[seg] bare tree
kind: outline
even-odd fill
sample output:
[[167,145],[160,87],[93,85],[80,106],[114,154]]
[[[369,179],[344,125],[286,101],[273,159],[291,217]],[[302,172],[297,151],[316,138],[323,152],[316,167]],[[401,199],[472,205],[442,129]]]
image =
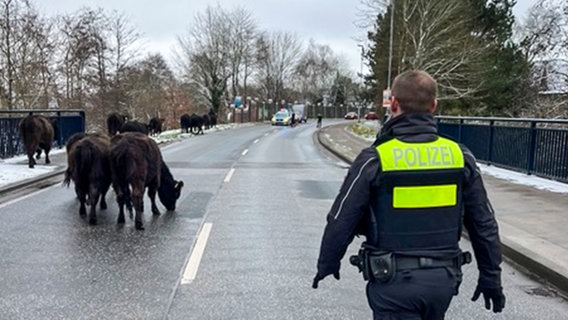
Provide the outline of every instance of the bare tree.
[[532,85],[539,94],[535,94],[531,97],[533,101],[523,113],[529,116],[556,117],[568,117],[568,3],[560,0],[540,0],[528,10],[528,15],[518,26],[516,35],[527,60],[532,63]]
[[141,38],[140,34],[130,22],[124,14],[114,11],[109,18],[109,38],[108,40],[110,48],[109,57],[109,72],[112,77],[110,88],[112,104],[111,108],[117,111],[122,111],[120,107],[126,105],[125,97],[126,93],[122,85],[123,75],[127,67],[131,66],[135,61],[139,54],[139,50],[137,44]]
[[339,59],[328,45],[322,45],[318,44],[311,38],[309,44],[299,60],[295,70],[295,83],[297,83],[298,90],[302,93],[302,99],[314,102],[321,99],[323,95],[330,92],[340,64]]
[[257,41],[259,44],[259,50],[257,54],[258,62],[257,80],[262,92],[267,99],[274,99],[275,102],[285,98],[285,87],[291,87],[295,69],[302,52],[302,46],[297,36],[283,32],[277,31],[269,34],[262,34]]
[[174,90],[175,80],[172,72],[165,60],[160,54],[154,54],[148,56],[144,59],[130,67],[128,67],[124,70],[123,83],[126,95],[125,100],[125,104],[121,109],[134,119],[138,119],[145,122],[152,117],[171,113],[168,111],[176,106],[168,105],[167,89]]
[[104,66],[101,64],[103,50],[106,46],[104,36],[101,32],[104,25],[105,17],[103,11],[100,9],[95,10],[87,8],[83,8],[75,15],[65,15],[61,17],[62,24],[61,29],[62,36],[60,40],[61,44],[59,48],[62,51],[60,65],[61,74],[64,81],[64,85],[63,89],[65,100],[65,106],[77,108],[93,107],[85,105],[88,101],[87,98],[95,89],[92,87],[93,81],[97,76],[97,69],[99,73],[98,78],[100,84],[101,78],[100,69]]
[[401,37],[399,52],[401,60],[399,66],[405,69],[421,69],[427,71],[436,78],[441,89],[441,99],[457,99],[467,97],[472,98],[482,83],[482,68],[476,68],[477,64],[483,60],[485,52],[488,48],[483,45],[478,37],[473,36],[469,27],[471,20],[467,13],[469,9],[467,2],[459,0],[437,1],[418,0],[414,1],[399,1],[396,8],[402,20],[402,31],[396,34]]
[[[256,26],[251,13],[243,8],[238,8],[231,12],[225,12],[226,22],[232,25],[230,38],[231,44],[229,48],[231,55],[229,60],[231,69],[230,86],[231,92],[228,93],[229,97],[244,96],[244,103],[246,103],[247,89],[247,81],[253,69],[254,55],[254,39],[256,35]],[[241,93],[240,82],[241,78],[243,84]]]
[[233,74],[231,66],[231,45],[233,42],[231,38],[232,31],[231,24],[226,23],[227,15],[221,7],[208,7],[204,14],[197,14],[194,23],[188,31],[187,35],[178,37],[179,52],[177,54],[182,60],[183,73],[187,80],[196,88],[199,95],[207,101],[215,112],[219,112],[227,86],[227,81]]
[[520,38],[520,43],[529,61],[541,60],[545,60],[565,55],[568,53],[568,4],[562,1],[548,0],[540,0],[528,10],[528,14],[523,22],[519,24],[517,37]]
[[3,66],[1,70],[2,84],[6,83],[8,88],[2,87],[2,91],[8,108],[22,108],[26,109],[39,106],[47,107],[49,101],[48,93],[52,80],[52,76],[49,67],[53,54],[54,45],[52,41],[52,22],[48,19],[41,17],[29,1],[21,0],[4,0],[1,5],[1,27],[0,31],[2,38],[0,45],[0,60]]
[[372,28],[377,15],[382,12],[386,11],[387,6],[393,1],[391,0],[360,0],[357,9],[357,18],[355,22],[356,26],[365,30]]

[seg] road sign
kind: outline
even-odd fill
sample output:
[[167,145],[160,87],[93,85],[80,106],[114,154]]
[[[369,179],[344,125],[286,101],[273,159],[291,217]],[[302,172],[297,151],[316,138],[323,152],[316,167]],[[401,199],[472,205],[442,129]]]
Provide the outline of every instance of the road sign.
[[383,91],[383,102],[382,104],[384,108],[390,108],[391,104],[391,90],[387,89],[386,89],[384,90]]

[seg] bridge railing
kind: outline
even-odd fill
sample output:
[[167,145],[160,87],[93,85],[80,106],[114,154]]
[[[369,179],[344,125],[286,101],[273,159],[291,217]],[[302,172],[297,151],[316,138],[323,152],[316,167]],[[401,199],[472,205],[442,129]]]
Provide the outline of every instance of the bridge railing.
[[63,147],[68,138],[73,134],[77,132],[85,132],[85,114],[83,110],[35,109],[33,110],[0,110],[0,159],[8,158],[25,153],[23,144],[20,138],[18,126],[20,121],[28,115],[33,114],[43,115],[56,122],[55,133],[54,146]]
[[568,120],[558,120],[519,118],[454,117],[449,116],[437,116],[439,132],[451,137],[467,146],[473,153],[478,161],[518,171],[568,183]]

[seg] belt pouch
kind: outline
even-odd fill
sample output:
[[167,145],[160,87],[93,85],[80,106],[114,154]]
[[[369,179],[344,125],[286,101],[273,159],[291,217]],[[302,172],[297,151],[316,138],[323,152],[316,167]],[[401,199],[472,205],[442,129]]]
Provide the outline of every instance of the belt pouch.
[[380,282],[384,283],[388,282],[393,279],[396,271],[396,266],[394,254],[391,252],[386,253],[382,252],[382,253],[368,253],[369,267],[373,278]]

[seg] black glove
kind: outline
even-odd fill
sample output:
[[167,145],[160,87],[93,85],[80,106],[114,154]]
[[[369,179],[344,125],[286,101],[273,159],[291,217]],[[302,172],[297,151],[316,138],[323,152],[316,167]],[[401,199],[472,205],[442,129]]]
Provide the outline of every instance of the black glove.
[[[318,287],[318,282],[324,279],[327,275],[323,276],[318,273],[317,273],[313,281],[312,288],[317,289]],[[335,272],[334,271],[333,275],[335,279],[339,280],[340,278],[339,270]]]
[[502,311],[505,305],[505,301],[506,299],[503,293],[502,287],[494,288],[483,288],[478,286],[473,294],[472,301],[476,301],[479,298],[480,294],[483,294],[485,302],[485,308],[490,311],[491,307],[491,302],[493,305],[493,312],[498,313]]

